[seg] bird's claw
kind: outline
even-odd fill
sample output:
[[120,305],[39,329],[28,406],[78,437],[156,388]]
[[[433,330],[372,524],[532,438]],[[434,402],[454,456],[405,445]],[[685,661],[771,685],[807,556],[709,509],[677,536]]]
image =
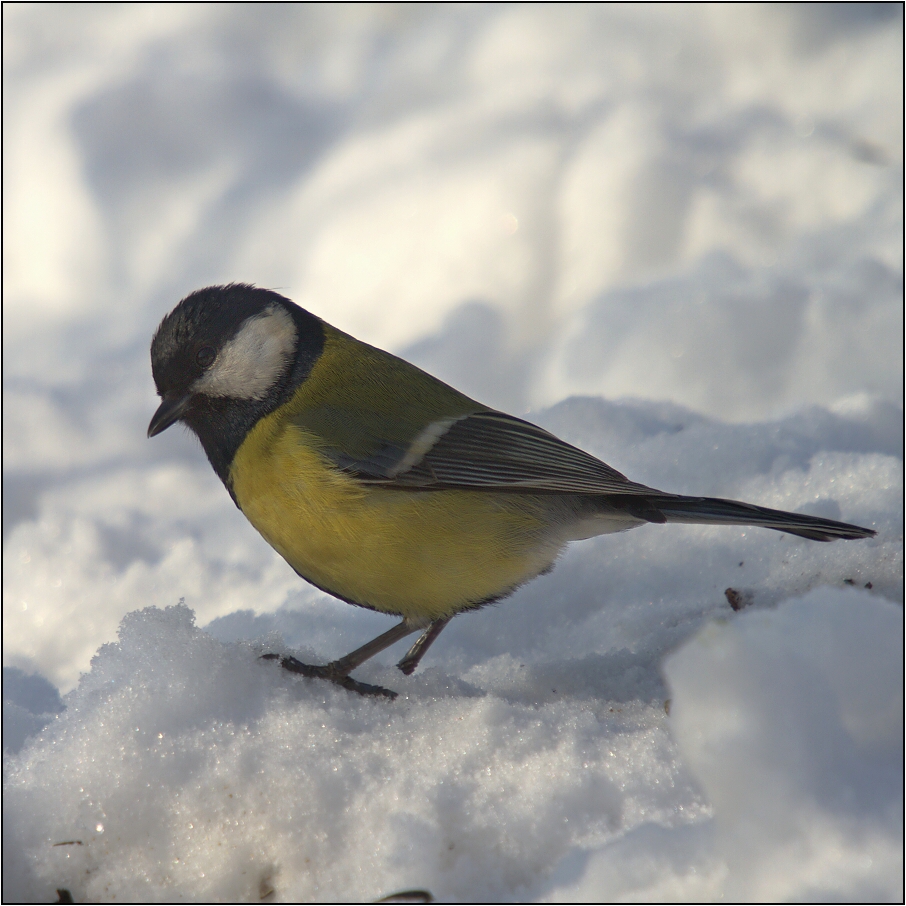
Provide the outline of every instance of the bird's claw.
[[341,674],[332,669],[332,665],[311,665],[305,664],[291,656],[270,653],[261,656],[261,659],[278,660],[283,668],[306,677],[324,679],[334,683],[352,692],[362,695],[379,696],[386,697],[392,700],[396,698],[398,693],[380,686],[365,683],[355,680],[347,674]]

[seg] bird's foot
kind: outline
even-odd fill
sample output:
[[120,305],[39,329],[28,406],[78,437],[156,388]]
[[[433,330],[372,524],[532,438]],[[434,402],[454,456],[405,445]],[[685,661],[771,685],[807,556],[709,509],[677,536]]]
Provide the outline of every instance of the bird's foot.
[[286,656],[273,653],[262,655],[260,659],[279,660],[281,666],[291,672],[310,678],[318,678],[327,680],[341,686],[349,691],[362,695],[379,696],[387,697],[392,700],[399,694],[386,688],[357,681],[348,675],[333,669],[333,665],[310,665],[302,663],[292,656]]
[[404,675],[408,676],[412,674],[418,665],[420,658],[419,656],[414,657],[407,655],[399,661],[396,666]]

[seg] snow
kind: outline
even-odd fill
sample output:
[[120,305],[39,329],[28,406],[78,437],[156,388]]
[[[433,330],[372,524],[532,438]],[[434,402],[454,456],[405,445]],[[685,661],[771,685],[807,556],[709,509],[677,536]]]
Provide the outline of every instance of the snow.
[[[62,887],[77,901],[366,901],[414,887],[451,901],[775,900],[896,901],[903,897],[902,9],[896,5],[738,6],[274,6],[136,5],[4,7],[4,901],[51,902]],[[360,339],[397,352],[484,402],[528,417],[639,481],[671,491],[729,497],[874,527],[876,539],[820,544],[759,529],[653,525],[572,545],[555,569],[499,604],[454,620],[411,678],[393,669],[405,642],[363,666],[356,676],[400,692],[392,703],[291,676],[257,655],[289,650],[314,663],[344,654],[392,625],[388,618],[338,602],[303,583],[247,524],[186,432],[144,438],[156,402],[147,356],[159,318],[191,289],[232,279],[273,287]]]

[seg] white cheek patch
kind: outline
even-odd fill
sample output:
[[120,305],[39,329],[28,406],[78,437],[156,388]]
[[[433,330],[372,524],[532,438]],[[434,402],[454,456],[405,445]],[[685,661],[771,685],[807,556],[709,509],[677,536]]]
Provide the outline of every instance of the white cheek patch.
[[272,305],[260,314],[246,320],[235,337],[223,346],[211,368],[192,385],[192,391],[215,397],[262,400],[282,375],[296,347],[297,331],[291,316],[280,306]]

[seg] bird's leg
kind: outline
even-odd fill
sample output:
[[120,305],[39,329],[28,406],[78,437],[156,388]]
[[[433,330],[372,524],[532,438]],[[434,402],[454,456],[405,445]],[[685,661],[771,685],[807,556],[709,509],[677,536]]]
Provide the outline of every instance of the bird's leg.
[[451,619],[451,617],[435,620],[415,642],[404,657],[398,662],[397,666],[405,675],[409,675],[413,672],[428,649]]
[[376,638],[343,657],[330,663],[327,667],[335,676],[345,676],[369,659],[401,639],[417,631],[418,627],[413,625],[405,619],[398,624]]
[[293,657],[270,654],[264,655],[263,659],[278,659],[283,668],[310,678],[323,678],[342,686],[348,690],[364,695],[380,695],[394,699],[398,694],[382,687],[359,682],[350,677],[349,673],[367,660],[418,629],[403,619],[403,621],[369,642],[345,656],[326,665],[320,666],[304,664]]

